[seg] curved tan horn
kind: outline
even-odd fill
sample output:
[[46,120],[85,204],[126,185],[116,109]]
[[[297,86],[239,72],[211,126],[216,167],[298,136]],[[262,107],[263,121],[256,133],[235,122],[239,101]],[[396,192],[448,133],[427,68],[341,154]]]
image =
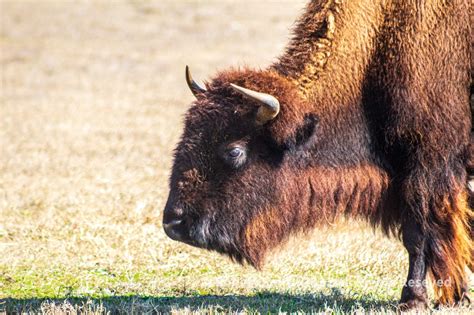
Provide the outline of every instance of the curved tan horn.
[[275,118],[278,114],[280,110],[280,105],[278,100],[273,96],[269,94],[258,92],[248,89],[239,86],[231,83],[231,87],[236,91],[244,96],[257,102],[261,104],[258,110],[257,115],[257,123],[262,125],[271,120]]
[[192,77],[188,66],[186,65],[185,73],[186,77],[186,81],[188,86],[193,94],[193,95],[197,97],[197,95],[202,93],[206,92],[206,89],[202,87],[197,83],[194,81]]

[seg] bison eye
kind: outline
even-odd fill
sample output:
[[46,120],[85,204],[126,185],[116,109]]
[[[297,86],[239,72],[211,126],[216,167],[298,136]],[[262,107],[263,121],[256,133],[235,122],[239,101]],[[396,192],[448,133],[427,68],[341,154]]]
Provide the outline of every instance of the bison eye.
[[228,152],[229,157],[234,158],[236,158],[242,155],[243,154],[243,150],[239,147],[236,147],[232,149]]
[[226,150],[224,158],[226,162],[232,166],[232,167],[237,168],[244,164],[244,163],[246,159],[246,153],[245,149],[239,146],[235,146]]

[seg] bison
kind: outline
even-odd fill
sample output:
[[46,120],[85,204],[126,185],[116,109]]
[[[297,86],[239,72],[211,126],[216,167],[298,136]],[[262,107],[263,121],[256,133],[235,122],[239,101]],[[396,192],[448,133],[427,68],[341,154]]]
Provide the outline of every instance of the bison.
[[468,204],[467,175],[466,169],[470,156],[471,113],[469,104],[471,75],[470,1],[367,0],[353,1],[312,0],[296,23],[293,35],[285,51],[275,63],[264,69],[234,68],[221,72],[203,86],[195,82],[186,67],[187,82],[196,99],[186,114],[184,132],[174,153],[169,196],[164,210],[163,225],[166,233],[171,239],[229,255],[234,260],[261,268],[266,253],[294,233],[306,231],[343,216],[363,218],[389,236],[400,237],[409,255],[409,270],[406,284],[402,289],[400,307],[406,309],[429,307],[425,279],[431,274],[438,303],[451,306],[468,298],[466,267],[472,266],[473,247],[471,237],[472,211]]

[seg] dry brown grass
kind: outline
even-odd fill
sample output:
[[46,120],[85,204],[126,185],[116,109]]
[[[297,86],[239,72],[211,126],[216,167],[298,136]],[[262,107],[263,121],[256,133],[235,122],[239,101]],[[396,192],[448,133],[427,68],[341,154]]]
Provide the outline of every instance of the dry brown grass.
[[180,134],[182,116],[192,98],[184,81],[184,65],[191,65],[195,76],[204,78],[229,65],[266,66],[281,51],[289,35],[289,29],[304,1],[259,2],[195,1],[62,2],[52,1],[2,1],[0,9],[1,88],[0,103],[0,296],[0,309],[51,313],[123,311],[127,312],[156,311],[185,313],[198,312],[352,311],[357,310],[392,311],[405,276],[406,255],[399,243],[382,238],[363,225],[351,224],[318,231],[312,236],[292,242],[259,273],[247,267],[236,266],[224,257],[173,242],[164,235],[161,226],[161,213],[165,202],[172,149]]

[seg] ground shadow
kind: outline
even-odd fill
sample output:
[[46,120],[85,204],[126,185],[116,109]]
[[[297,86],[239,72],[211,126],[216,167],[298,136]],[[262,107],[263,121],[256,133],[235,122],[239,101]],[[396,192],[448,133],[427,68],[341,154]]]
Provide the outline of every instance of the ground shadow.
[[362,308],[368,310],[395,310],[396,300],[379,300],[371,296],[359,296],[349,297],[334,288],[330,293],[302,294],[287,294],[268,292],[259,292],[254,295],[221,295],[171,296],[116,296],[98,299],[85,297],[70,297],[66,299],[50,299],[46,298],[36,299],[3,299],[0,303],[0,312],[13,313],[22,313],[29,312],[38,313],[52,307],[58,310],[74,309],[78,311],[101,311],[113,313],[167,313],[174,310],[199,311],[206,310],[228,312],[240,312],[244,311],[252,313],[297,312],[326,312],[331,310],[335,312],[347,312],[351,313]]

